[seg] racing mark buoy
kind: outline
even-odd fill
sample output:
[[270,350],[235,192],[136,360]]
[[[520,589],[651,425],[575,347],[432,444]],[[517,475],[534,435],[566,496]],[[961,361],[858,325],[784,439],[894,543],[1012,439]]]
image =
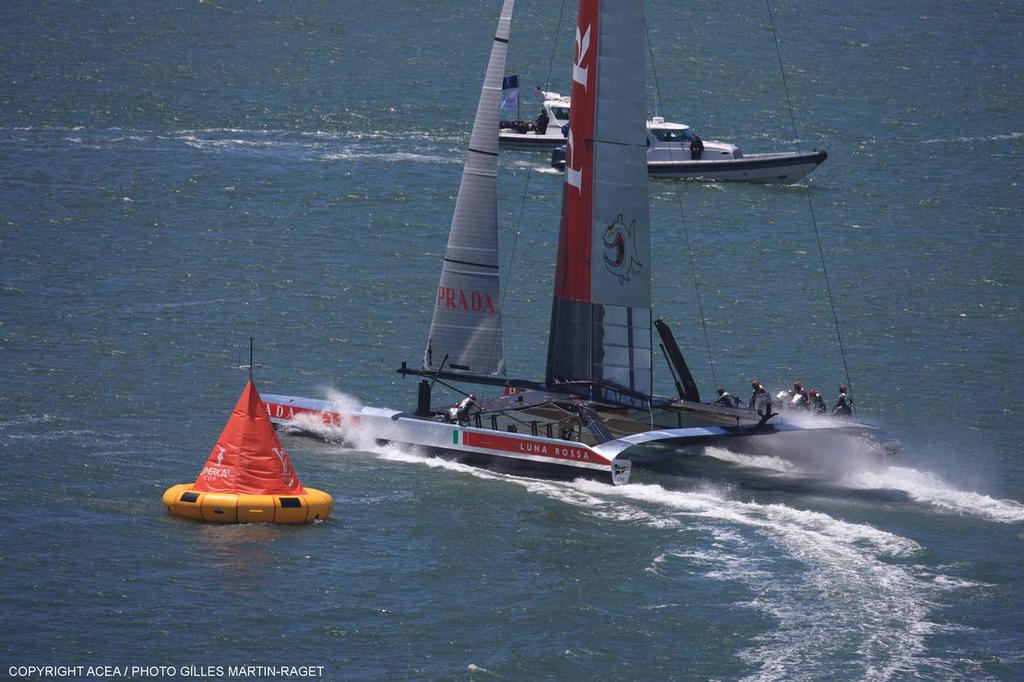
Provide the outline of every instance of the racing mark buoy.
[[250,378],[223,431],[195,482],[172,486],[163,494],[163,503],[170,514],[197,520],[221,523],[238,523],[257,522],[287,524],[298,524],[327,519],[333,509],[333,501],[328,493],[303,486],[274,428],[253,382]]

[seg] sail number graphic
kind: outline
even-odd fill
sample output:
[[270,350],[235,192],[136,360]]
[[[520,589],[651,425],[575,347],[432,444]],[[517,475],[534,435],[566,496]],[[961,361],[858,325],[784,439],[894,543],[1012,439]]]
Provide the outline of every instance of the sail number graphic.
[[589,67],[583,67],[582,64],[590,46],[591,32],[591,25],[588,25],[586,30],[581,37],[580,27],[576,26],[575,43],[576,60],[573,65],[573,80],[581,85],[586,89],[588,84],[588,75]]
[[[575,57],[573,65],[572,79],[586,90],[588,86],[589,66],[583,66],[590,49],[592,24],[588,24],[585,31],[581,33],[579,25],[576,27],[575,44]],[[582,191],[582,160],[576,165],[575,158],[575,141],[571,127],[567,136],[566,173],[566,183],[574,187],[579,191]]]

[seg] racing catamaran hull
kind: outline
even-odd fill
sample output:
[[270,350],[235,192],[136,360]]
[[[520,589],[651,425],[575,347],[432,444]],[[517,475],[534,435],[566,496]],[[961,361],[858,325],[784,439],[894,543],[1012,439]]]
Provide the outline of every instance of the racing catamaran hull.
[[361,406],[346,412],[329,401],[281,395],[265,395],[264,399],[270,419],[277,425],[327,439],[338,439],[353,445],[369,442],[399,444],[451,459],[500,471],[533,474],[566,479],[590,478],[614,484],[623,484],[629,481],[631,463],[614,455],[608,456],[582,443],[535,435],[498,431],[422,418],[407,412]]
[[[707,446],[744,454],[774,454],[791,461],[817,456],[858,440],[875,456],[887,456],[897,452],[900,444],[870,425],[824,418],[796,418],[763,425],[749,420],[736,426],[714,425],[649,430],[616,438],[594,445],[531,433],[520,433],[420,417],[412,413],[365,406],[343,407],[329,401],[291,396],[265,394],[263,398],[270,419],[279,427],[329,440],[338,440],[357,447],[388,443],[411,447],[424,453],[502,472],[565,479],[587,478],[617,485],[628,483],[633,465],[654,466],[701,454]],[[724,411],[707,409],[716,416]]]

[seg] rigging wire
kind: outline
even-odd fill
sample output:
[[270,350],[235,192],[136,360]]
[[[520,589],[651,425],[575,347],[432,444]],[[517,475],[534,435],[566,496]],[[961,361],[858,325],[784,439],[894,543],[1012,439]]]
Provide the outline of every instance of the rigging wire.
[[[814,209],[810,184],[805,182],[805,193],[817,243],[822,270],[825,282],[828,301],[841,354],[847,387],[851,398],[853,394],[853,386],[850,376],[846,355],[826,264],[823,245]],[[796,123],[793,105],[784,69],[779,39],[776,29],[770,0],[766,0],[767,11],[775,45],[781,75],[798,153],[802,151]]]
[[[526,180],[522,196],[514,235],[505,276],[505,282],[501,289],[501,296],[499,300],[499,308],[504,311],[504,301],[508,291],[511,279],[512,269],[515,262],[516,249],[521,232],[522,223],[528,191],[533,169],[533,161],[539,152],[535,150],[531,155],[531,162],[527,168]],[[561,6],[549,60],[549,64],[544,83],[544,90],[547,91],[550,86],[551,75],[567,0],[563,0]]]
[[[674,185],[676,201],[679,210],[680,220],[684,236],[693,284],[700,317],[706,352],[707,361],[710,369],[714,385],[719,385],[715,368],[716,363],[712,356],[707,323],[703,307],[698,279],[695,267],[695,263],[684,212],[679,183],[675,181]],[[650,58],[652,73],[654,78],[656,94],[656,113],[663,106],[659,80],[657,74],[654,57],[652,42],[650,38],[649,28],[645,16],[644,27]],[[674,150],[670,148],[670,159]]]

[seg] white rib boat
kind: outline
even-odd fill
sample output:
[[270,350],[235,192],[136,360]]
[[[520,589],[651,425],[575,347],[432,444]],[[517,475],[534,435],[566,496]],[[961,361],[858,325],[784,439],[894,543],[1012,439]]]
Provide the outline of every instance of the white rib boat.
[[[617,485],[628,482],[633,462],[661,462],[700,451],[706,444],[757,452],[770,448],[796,454],[804,442],[820,449],[823,439],[867,438],[883,449],[894,445],[872,426],[827,418],[785,419],[768,409],[759,414],[701,404],[698,391],[667,327],[651,318],[651,261],[644,93],[643,9],[640,0],[580,0],[567,159],[545,379],[516,379],[506,373],[500,290],[497,219],[498,112],[513,0],[504,0],[469,144],[422,363],[419,368],[401,367],[399,373],[421,377],[414,411],[336,405],[326,400],[283,395],[263,395],[275,423],[361,442],[363,437],[404,444],[472,464],[557,477],[594,477]],[[652,356],[655,326],[676,372],[680,398],[653,395]],[[456,405],[431,405],[434,382],[496,386],[494,398],[468,397]]]

